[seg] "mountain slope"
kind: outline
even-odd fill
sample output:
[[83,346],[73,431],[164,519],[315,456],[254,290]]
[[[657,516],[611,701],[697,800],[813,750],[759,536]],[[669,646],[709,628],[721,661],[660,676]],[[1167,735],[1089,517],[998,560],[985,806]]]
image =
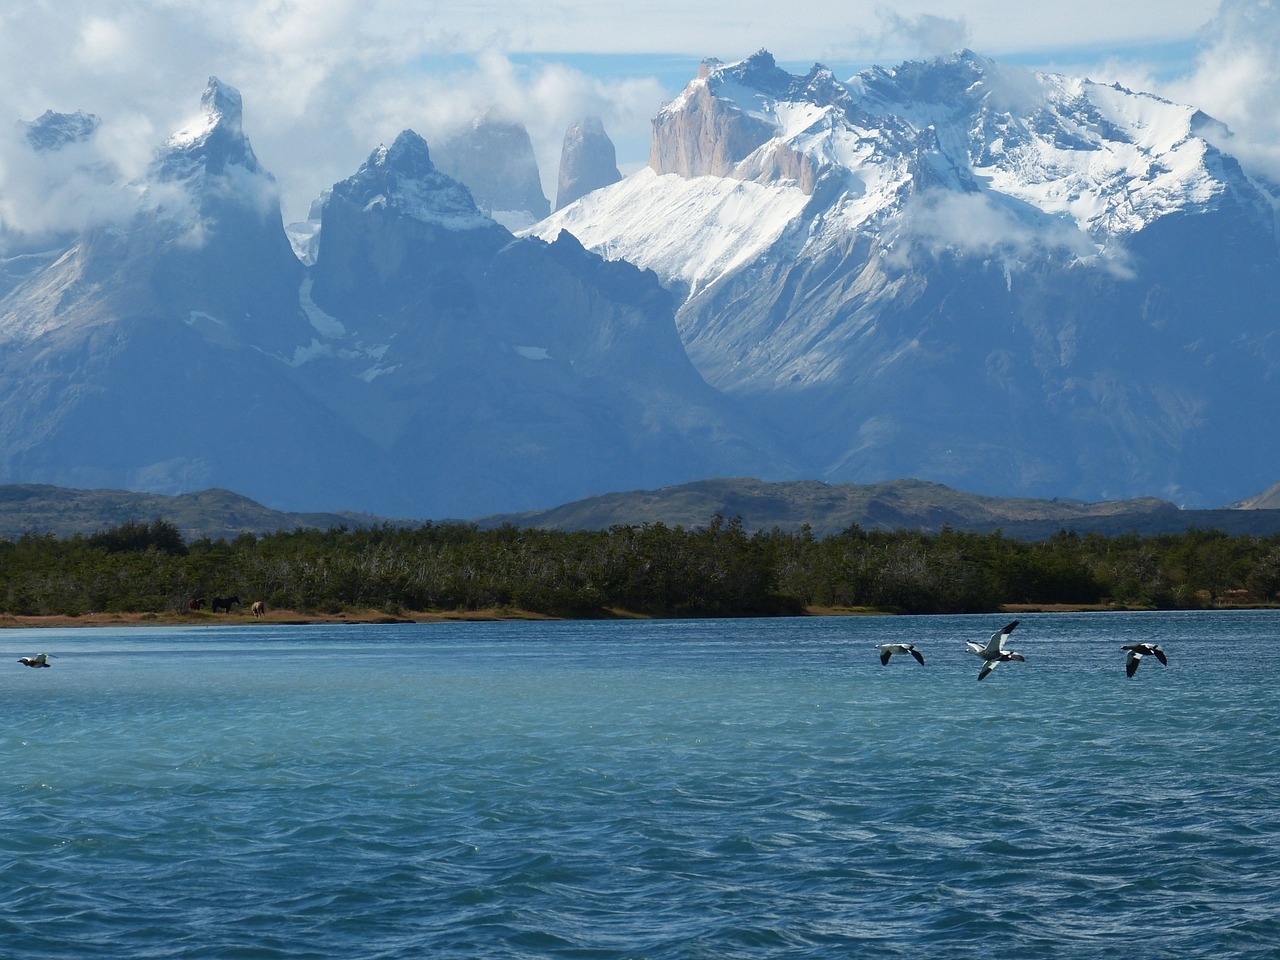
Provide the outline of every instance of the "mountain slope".
[[785,73],[763,51],[735,65],[712,61],[655,120],[650,168],[557,212],[535,229],[544,238],[569,230],[590,249],[654,269],[681,301],[677,316],[683,340],[699,372],[766,422],[788,430],[808,475],[848,482],[911,474],[986,492],[1112,498],[1154,493],[1188,504],[1225,503],[1272,480],[1280,439],[1263,424],[1279,396],[1280,343],[1273,331],[1280,265],[1272,203],[1219,145],[1230,141],[1222,127],[1194,109],[1116,88],[1003,66],[971,53],[862,74],[843,84],[819,66],[802,77]]
[[27,533],[65,537],[88,535],[128,523],[149,523],[157,518],[171,522],[187,542],[200,537],[231,539],[244,532],[264,534],[301,527],[325,530],[343,525],[354,526],[380,521],[367,515],[344,513],[299,513],[274,511],[228,490],[213,489],[172,496],[116,490],[83,490],[36,484],[0,485],[0,538],[15,539]]

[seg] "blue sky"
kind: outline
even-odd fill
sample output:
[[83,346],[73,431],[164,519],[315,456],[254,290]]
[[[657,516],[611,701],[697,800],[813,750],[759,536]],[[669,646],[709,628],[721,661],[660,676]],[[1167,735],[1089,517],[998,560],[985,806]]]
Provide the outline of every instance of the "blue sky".
[[[604,0],[500,0],[450,3],[416,0],[220,0],[215,4],[149,0],[11,0],[0,8],[0,110],[12,120],[32,120],[46,109],[91,111],[103,118],[99,150],[122,171],[139,171],[162,140],[192,116],[209,75],[242,91],[247,132],[261,161],[280,181],[287,218],[300,217],[321,190],[351,173],[374,147],[410,127],[430,140],[489,108],[526,124],[551,194],[565,126],[588,112],[602,116],[626,174],[647,160],[650,118],[690,80],[704,56],[733,61],[767,47],[783,67],[799,72],[819,60],[843,78],[868,65],[946,54],[965,46],[994,59],[1131,86],[1195,104],[1227,121],[1261,162],[1273,158],[1280,139],[1280,0],[1079,0],[1071,4],[1000,0],[898,0],[816,0],[788,5],[771,0],[621,3]],[[23,205],[21,156],[8,123],[0,123],[0,220],[20,228],[31,214]]]

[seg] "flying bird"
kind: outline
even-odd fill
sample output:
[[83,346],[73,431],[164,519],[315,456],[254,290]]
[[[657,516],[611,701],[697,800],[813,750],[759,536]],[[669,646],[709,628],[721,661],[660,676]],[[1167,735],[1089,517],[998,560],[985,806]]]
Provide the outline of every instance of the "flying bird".
[[1004,650],[1004,645],[1010,635],[1020,622],[1016,619],[992,635],[985,646],[973,641],[966,641],[967,651],[984,661],[978,675],[978,680],[984,680],[1000,662],[1016,661],[1022,662],[1026,659],[1020,653]]
[[48,655],[43,652],[33,657],[25,657],[19,658],[17,662],[33,668],[50,667],[51,665],[48,661]]
[[885,643],[877,645],[881,665],[888,665],[891,656],[895,654],[911,654],[922,666],[925,662],[923,654],[913,645],[909,643]]
[[1121,649],[1128,651],[1126,662],[1126,673],[1129,678],[1133,677],[1143,657],[1147,655],[1154,655],[1162,665],[1167,665],[1168,661],[1166,654],[1158,644],[1140,642],[1122,646]]

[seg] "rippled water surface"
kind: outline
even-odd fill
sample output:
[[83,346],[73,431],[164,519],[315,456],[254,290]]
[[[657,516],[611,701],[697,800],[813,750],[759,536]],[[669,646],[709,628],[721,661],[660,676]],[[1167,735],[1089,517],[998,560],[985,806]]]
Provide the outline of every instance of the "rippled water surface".
[[[974,617],[2,631],[0,646],[0,954],[9,957],[713,958],[734,957],[1132,958],[1275,957],[1280,940],[1280,614],[1264,613],[1026,615],[1012,641],[1028,662],[1004,664],[982,683],[963,641],[984,638],[1008,618]],[[1160,641],[1170,665],[1146,658],[1132,681],[1124,676],[1122,642]],[[872,645],[887,640],[915,641],[928,664],[898,657],[882,668]],[[53,668],[33,671],[12,661],[46,649]]]

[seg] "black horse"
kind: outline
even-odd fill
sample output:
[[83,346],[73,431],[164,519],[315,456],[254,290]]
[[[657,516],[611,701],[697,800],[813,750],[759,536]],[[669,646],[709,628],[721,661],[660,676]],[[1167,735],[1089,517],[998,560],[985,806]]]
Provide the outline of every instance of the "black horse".
[[222,611],[230,614],[232,607],[240,604],[240,598],[237,596],[229,597],[213,597],[211,607],[213,614]]

